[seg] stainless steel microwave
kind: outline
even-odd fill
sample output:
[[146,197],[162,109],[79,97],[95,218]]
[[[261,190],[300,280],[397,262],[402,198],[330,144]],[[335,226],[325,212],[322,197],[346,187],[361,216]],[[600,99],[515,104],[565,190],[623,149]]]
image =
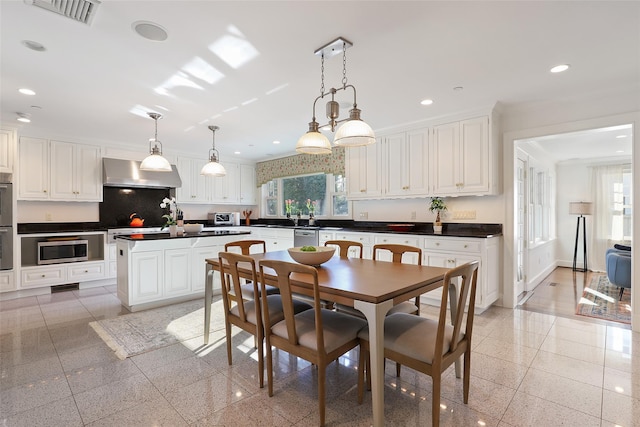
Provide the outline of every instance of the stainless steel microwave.
[[54,240],[38,242],[38,257],[37,262],[39,265],[48,264],[53,264],[84,261],[88,261],[88,240],[83,240],[79,239],[75,240],[61,240]]

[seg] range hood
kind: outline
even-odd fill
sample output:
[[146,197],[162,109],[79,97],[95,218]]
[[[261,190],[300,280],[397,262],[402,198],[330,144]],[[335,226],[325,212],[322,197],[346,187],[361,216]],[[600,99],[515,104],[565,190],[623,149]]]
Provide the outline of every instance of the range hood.
[[161,172],[140,170],[140,161],[107,158],[103,158],[103,182],[104,186],[119,187],[158,188],[176,188],[181,187],[182,183],[180,176],[175,165],[171,165],[173,171],[169,172]]

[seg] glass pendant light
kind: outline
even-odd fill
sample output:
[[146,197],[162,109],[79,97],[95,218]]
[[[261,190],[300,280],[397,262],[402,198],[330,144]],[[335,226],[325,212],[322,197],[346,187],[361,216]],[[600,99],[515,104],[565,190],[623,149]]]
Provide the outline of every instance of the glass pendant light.
[[[150,155],[143,160],[140,166],[140,170],[164,172],[169,172],[173,170],[170,164],[162,155],[162,143],[157,138],[157,120],[163,116],[157,113],[148,113],[149,117],[155,121],[155,134],[154,138],[150,139],[149,142]],[[160,147],[157,147],[159,143]],[[151,146],[153,142],[153,147]]]
[[319,125],[316,121],[309,122],[309,131],[302,136],[298,141],[296,147],[296,151],[300,153],[311,154],[331,154],[331,146],[330,142],[326,136],[319,132]]
[[215,132],[220,128],[217,126],[207,126],[212,131],[213,135],[212,149],[209,150],[209,162],[203,166],[200,173],[201,175],[219,177],[226,175],[226,170],[218,161],[219,154],[215,147]]
[[351,147],[362,146],[372,144],[376,142],[374,133],[371,127],[366,123],[360,119],[360,110],[354,107],[350,112],[350,119],[337,130],[334,140],[334,144],[338,146]]

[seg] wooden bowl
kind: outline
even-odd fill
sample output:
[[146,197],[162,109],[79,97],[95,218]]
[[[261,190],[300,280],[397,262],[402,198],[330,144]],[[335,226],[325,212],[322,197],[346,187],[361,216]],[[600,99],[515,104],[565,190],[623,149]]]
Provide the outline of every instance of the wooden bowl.
[[409,231],[414,228],[415,224],[388,224],[388,228],[394,231]]
[[297,247],[289,248],[288,251],[291,257],[297,262],[302,264],[314,266],[318,266],[326,262],[331,259],[334,254],[335,250],[335,246],[315,246],[316,251],[311,252],[305,251],[301,251],[301,247]]

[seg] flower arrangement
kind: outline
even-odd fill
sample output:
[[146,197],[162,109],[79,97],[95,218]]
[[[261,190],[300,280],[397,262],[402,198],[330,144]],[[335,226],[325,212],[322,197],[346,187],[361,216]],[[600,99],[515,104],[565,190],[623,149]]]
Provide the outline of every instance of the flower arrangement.
[[293,204],[295,201],[296,200],[288,199],[286,200],[285,201],[285,207],[286,215],[289,216],[291,215],[292,211]]
[[431,199],[431,203],[429,209],[432,212],[436,211],[436,219],[434,223],[436,226],[440,226],[442,224],[441,222],[441,218],[440,216],[441,212],[446,211],[447,209],[445,202],[439,197],[432,197]]
[[161,229],[163,229],[172,225],[177,225],[177,220],[183,215],[182,211],[178,208],[177,203],[175,197],[170,198],[164,198],[160,204],[160,207],[167,210],[167,214],[163,215],[162,218],[164,218],[166,222]]
[[317,201],[312,201],[309,199],[307,199],[306,204],[310,218],[311,217],[315,216],[314,215],[317,203]]

